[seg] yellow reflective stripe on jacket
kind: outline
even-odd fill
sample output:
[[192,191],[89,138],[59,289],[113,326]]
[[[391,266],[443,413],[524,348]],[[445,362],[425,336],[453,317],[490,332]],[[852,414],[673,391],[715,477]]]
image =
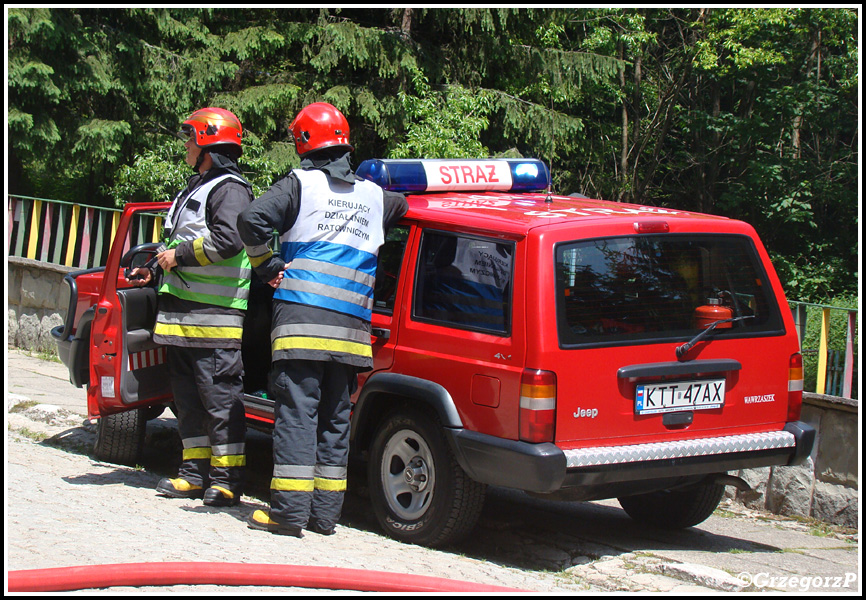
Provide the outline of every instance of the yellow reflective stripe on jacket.
[[261,246],[251,247],[247,246],[245,249],[251,266],[255,268],[259,266],[273,256],[273,251],[267,246]]
[[169,336],[176,336],[190,338],[201,338],[212,339],[216,338],[227,339],[242,339],[243,328],[225,327],[191,326],[189,325],[171,325],[157,322],[154,328],[154,334]]
[[329,491],[336,491],[338,492],[347,490],[347,483],[346,479],[340,480],[317,478],[314,479],[314,488],[318,490]]
[[289,491],[314,492],[314,481],[311,479],[295,479],[273,478],[271,482],[270,489],[280,491]]
[[282,337],[273,341],[272,348],[274,352],[281,350],[302,349],[336,352],[361,356],[366,357],[372,357],[372,348],[370,344],[366,344],[346,341],[312,337]]
[[208,257],[203,248],[204,238],[196,238],[192,244],[195,256],[197,261],[203,266],[210,265],[213,261]]

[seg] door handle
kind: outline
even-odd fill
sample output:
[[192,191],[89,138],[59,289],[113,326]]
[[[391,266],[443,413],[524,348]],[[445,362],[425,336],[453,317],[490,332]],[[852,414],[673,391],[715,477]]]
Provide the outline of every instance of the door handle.
[[379,338],[386,339],[390,339],[390,329],[378,328],[374,327],[371,331],[372,335]]

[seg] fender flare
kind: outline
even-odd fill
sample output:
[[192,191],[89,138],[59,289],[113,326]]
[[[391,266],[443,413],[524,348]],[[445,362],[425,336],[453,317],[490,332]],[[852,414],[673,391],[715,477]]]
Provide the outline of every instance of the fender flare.
[[[450,393],[439,384],[420,378],[393,373],[383,372],[371,376],[365,383],[354,409],[351,431],[352,452],[368,450],[383,412],[383,405],[393,405],[392,399],[397,398],[411,406],[428,406],[438,415],[448,445],[460,467],[474,480],[480,483],[541,492],[550,492],[560,489],[566,472],[566,456],[554,443],[535,444],[501,438],[465,429]],[[502,469],[505,464],[509,465],[509,469]]]
[[351,438],[352,444],[360,444],[360,449],[365,449],[371,441],[372,435],[370,431],[371,420],[377,415],[378,404],[377,399],[382,396],[398,397],[404,400],[423,404],[433,409],[437,415],[443,427],[458,430],[463,429],[463,424],[451,395],[443,386],[429,380],[396,373],[385,372],[374,374],[365,382],[358,399],[353,408]]

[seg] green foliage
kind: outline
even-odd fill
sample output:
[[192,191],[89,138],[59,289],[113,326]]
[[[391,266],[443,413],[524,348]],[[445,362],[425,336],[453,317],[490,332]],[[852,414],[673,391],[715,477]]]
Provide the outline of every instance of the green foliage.
[[748,70],[755,67],[763,67],[785,64],[785,56],[772,42],[772,38],[785,31],[788,24],[788,9],[775,9],[733,10],[711,11],[705,37],[697,42],[696,64],[699,68],[712,72],[728,75],[735,72]]
[[90,157],[98,157],[105,162],[114,163],[119,159],[123,141],[130,134],[131,130],[129,123],[122,121],[109,121],[101,119],[91,119],[80,126],[77,131],[76,141],[72,149],[73,154],[78,154]]
[[164,198],[182,185],[187,167],[161,136],[199,107],[220,106],[236,112],[245,128],[245,159],[256,185],[299,164],[286,128],[308,102],[327,100],[342,110],[350,122],[355,164],[367,158],[391,156],[496,156],[505,152],[542,158],[550,164],[556,191],[725,215],[754,225],[772,255],[789,297],[817,301],[856,291],[859,272],[858,189],[859,74],[858,11],[851,8],[428,8],[35,8],[8,8],[8,180],[11,193],[106,205],[135,198]]
[[[815,392],[817,388],[818,356],[822,324],[822,306],[807,306],[806,329],[802,344],[804,368],[804,383],[805,391]],[[846,348],[848,331],[848,311],[839,309],[858,310],[858,302],[856,296],[841,296],[831,300],[826,306],[835,307],[829,310],[829,327],[827,333],[827,339],[828,349],[837,352],[840,367],[844,365],[844,357]],[[854,354],[854,364],[858,366],[859,331],[855,330],[853,342]],[[855,380],[852,390],[853,397],[860,397]]]
[[[288,125],[285,121],[285,115],[289,114],[297,101],[300,90],[295,84],[268,84],[257,86],[253,86],[234,93],[218,93],[212,103],[232,111],[240,119],[247,134],[253,133],[260,138],[265,138],[285,133]],[[283,116],[282,121],[278,116]]]
[[451,86],[441,94],[434,93],[429,86],[426,78],[418,71],[413,80],[415,96],[400,91],[399,95],[408,123],[407,132],[403,142],[396,146],[389,154],[394,158],[459,158],[488,157],[489,151],[479,140],[480,133],[487,128],[489,122],[487,116],[491,112],[492,104],[489,93],[475,93],[458,86]]
[[[184,161],[186,153],[183,145],[179,140],[161,135],[153,149],[149,149],[136,156],[132,164],[123,166],[118,171],[115,183],[111,191],[115,206],[120,207],[129,202],[148,202],[171,201],[176,193],[185,186],[187,179],[194,173]],[[239,163],[243,174],[253,186],[253,194],[258,197],[267,190],[281,172],[274,161],[265,155],[262,145],[252,140],[245,140],[244,151]]]
[[827,242],[816,245],[813,250],[822,258],[818,261],[812,261],[806,254],[793,257],[775,252],[770,253],[773,264],[786,290],[786,294],[789,299],[811,302],[824,302],[833,295],[835,290],[846,288],[838,283],[857,279],[857,272],[852,274],[846,271],[847,267],[845,256],[834,255],[832,244]]
[[145,150],[135,156],[132,164],[121,166],[117,173],[111,193],[115,201],[114,206],[120,207],[129,202],[148,202],[171,201],[178,190],[182,188],[192,171],[184,161],[185,152],[180,141],[164,136],[154,148]]
[[629,119],[620,118],[620,129],[606,134],[628,139],[624,163],[621,142],[608,152],[620,163],[607,162],[616,179],[605,177],[605,195],[633,201],[707,212],[745,220],[755,227],[772,254],[789,297],[817,301],[855,291],[858,277],[857,98],[851,92],[855,79],[856,12],[848,9],[717,9],[639,10],[648,19],[626,25],[617,10],[607,16],[617,22],[606,35],[594,34],[588,39],[605,40],[609,51],[637,26],[654,33],[651,44],[643,36],[637,44],[625,42],[617,46],[630,65],[622,75],[619,98],[605,88],[601,89]]
[[260,141],[252,138],[244,141],[244,151],[239,161],[239,165],[244,176],[252,185],[252,190],[255,197],[262,195],[276,180],[290,168],[299,167],[299,160],[295,157],[298,162],[296,165],[291,161],[279,161],[275,159],[283,156],[276,148],[268,152]]

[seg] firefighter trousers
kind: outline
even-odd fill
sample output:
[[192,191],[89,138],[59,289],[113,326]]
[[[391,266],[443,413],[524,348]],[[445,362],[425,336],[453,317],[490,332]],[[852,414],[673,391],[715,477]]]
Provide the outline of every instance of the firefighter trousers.
[[324,530],[333,529],[340,517],[346,488],[350,425],[350,390],[357,374],[353,366],[335,362],[296,360],[282,360],[274,362],[271,374],[271,389],[275,395],[275,426],[273,440],[274,469],[271,484],[271,518],[281,524],[304,528],[309,524]]
[[205,488],[215,485],[224,487],[236,495],[242,493],[245,465],[245,417],[243,403],[243,365],[240,349],[193,348],[169,346],[167,355],[172,389],[177,410],[178,427],[183,446],[183,455],[178,477]]

